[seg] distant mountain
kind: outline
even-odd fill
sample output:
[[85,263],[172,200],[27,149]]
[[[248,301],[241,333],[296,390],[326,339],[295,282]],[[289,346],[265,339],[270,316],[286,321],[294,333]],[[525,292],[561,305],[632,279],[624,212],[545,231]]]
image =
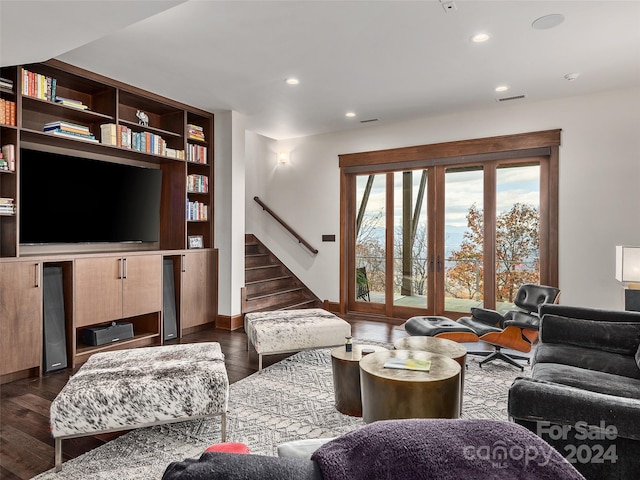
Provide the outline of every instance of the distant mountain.
[[[459,249],[468,227],[464,226],[445,225],[445,256],[449,256],[452,251]],[[373,229],[373,235],[381,245],[385,243],[385,235],[386,229],[382,227]]]

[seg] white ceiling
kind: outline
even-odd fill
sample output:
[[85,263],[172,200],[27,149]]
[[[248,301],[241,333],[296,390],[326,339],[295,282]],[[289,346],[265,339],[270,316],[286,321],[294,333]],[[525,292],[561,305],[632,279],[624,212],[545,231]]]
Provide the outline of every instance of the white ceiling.
[[[52,57],[209,111],[233,110],[245,115],[247,129],[277,139],[366,127],[361,121],[377,118],[379,123],[483,108],[502,108],[516,102],[529,102],[640,85],[640,1],[544,1],[455,1],[455,10],[446,11],[438,0],[408,1],[223,1],[209,0],[169,1],[123,1],[111,0],[61,1],[0,0],[0,63],[4,65],[42,61]],[[530,27],[535,18],[550,14],[563,14],[566,20],[556,28],[541,30]],[[470,42],[471,35],[486,31],[492,38],[482,45]],[[497,103],[497,98],[526,94],[524,99]],[[300,79],[300,85],[290,86],[283,81],[291,75]],[[511,86],[507,92],[496,94],[493,89],[502,83]],[[566,81],[564,74],[581,73],[576,81]],[[355,111],[356,118],[345,118],[346,111]]]

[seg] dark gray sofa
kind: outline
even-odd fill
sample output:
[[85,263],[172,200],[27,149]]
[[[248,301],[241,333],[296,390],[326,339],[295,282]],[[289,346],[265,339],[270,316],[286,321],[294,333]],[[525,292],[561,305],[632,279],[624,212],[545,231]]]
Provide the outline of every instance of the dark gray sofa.
[[589,480],[638,478],[640,468],[640,313],[545,304],[540,309],[540,335],[534,358],[531,378],[517,378],[509,390],[508,411],[511,419],[535,432],[558,450]]
[[512,422],[483,419],[404,419],[379,421],[368,424],[325,442],[307,458],[290,458],[215,452],[203,453],[200,458],[171,463],[165,471],[162,480],[423,480],[445,480],[454,479],[477,480],[584,480],[583,476],[558,453],[545,442],[525,428]]

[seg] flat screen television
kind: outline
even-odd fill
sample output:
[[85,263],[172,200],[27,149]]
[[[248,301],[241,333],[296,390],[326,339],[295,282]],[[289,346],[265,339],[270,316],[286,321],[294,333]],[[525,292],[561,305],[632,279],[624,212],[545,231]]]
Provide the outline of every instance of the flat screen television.
[[31,245],[73,243],[155,242],[159,241],[160,207],[162,176],[161,170],[108,162],[23,148],[19,157],[20,167],[19,228],[20,244]]

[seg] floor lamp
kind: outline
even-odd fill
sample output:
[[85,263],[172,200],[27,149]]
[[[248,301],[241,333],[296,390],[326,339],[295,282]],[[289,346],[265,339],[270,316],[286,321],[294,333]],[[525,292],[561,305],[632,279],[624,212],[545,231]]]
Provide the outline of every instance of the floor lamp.
[[625,310],[630,311],[640,311],[640,247],[628,246],[616,246],[616,279],[625,285]]

